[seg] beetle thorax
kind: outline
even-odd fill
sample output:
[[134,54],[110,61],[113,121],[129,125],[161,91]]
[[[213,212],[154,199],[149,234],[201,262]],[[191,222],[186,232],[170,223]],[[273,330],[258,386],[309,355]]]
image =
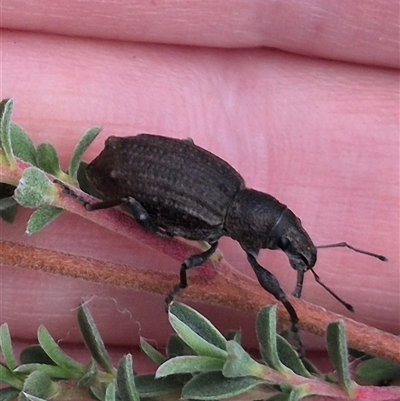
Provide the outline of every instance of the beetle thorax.
[[287,207],[281,203],[271,195],[251,189],[246,188],[238,192],[227,212],[225,224],[226,235],[238,241],[245,251],[256,253],[263,248],[275,249],[276,247],[271,241],[270,235],[272,231],[283,212]]

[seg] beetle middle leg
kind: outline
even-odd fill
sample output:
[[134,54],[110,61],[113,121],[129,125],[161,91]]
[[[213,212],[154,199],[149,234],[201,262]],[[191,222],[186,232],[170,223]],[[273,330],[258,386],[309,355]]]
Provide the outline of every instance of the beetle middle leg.
[[287,299],[285,294],[281,288],[279,283],[275,276],[267,270],[260,265],[256,260],[255,256],[247,252],[247,257],[250,264],[253,269],[260,284],[263,288],[281,302],[287,311],[290,317],[291,328],[294,338],[295,346],[299,349],[300,355],[304,355],[304,348],[301,339],[300,340],[298,325],[299,319],[295,310],[291,304]]
[[168,295],[165,300],[167,306],[173,301],[174,297],[178,294],[180,290],[186,288],[188,284],[187,283],[187,270],[201,265],[207,261],[212,255],[216,250],[218,245],[218,241],[210,244],[210,248],[207,250],[201,253],[193,255],[184,261],[181,266],[180,273],[180,281]]

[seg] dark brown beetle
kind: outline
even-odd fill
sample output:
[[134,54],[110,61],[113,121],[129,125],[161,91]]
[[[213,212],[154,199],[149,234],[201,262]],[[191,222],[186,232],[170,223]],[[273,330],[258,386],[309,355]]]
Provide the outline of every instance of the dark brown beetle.
[[[261,286],[283,304],[290,315],[291,325],[297,343],[301,345],[297,327],[298,317],[274,275],[261,266],[256,259],[260,249],[281,249],[288,257],[291,265],[297,272],[297,283],[294,295],[300,298],[305,271],[312,270],[316,280],[351,311],[351,305],[345,303],[323,284],[312,269],[317,259],[317,250],[307,232],[303,229],[300,219],[286,206],[270,195],[246,187],[243,178],[228,163],[211,153],[197,146],[190,140],[181,140],[146,134],[130,137],[109,137],[106,141],[105,148],[87,167],[88,180],[106,197],[106,201],[86,206],[89,211],[124,204],[138,223],[151,232],[164,237],[179,236],[190,240],[205,241],[211,246],[207,251],[192,256],[183,262],[180,272],[180,282],[166,298],[168,304],[180,290],[187,287],[186,270],[203,264],[215,251],[220,237],[227,236],[237,240],[245,252]],[[384,260],[384,257],[355,249],[344,242],[323,247],[345,246],[357,251]]]

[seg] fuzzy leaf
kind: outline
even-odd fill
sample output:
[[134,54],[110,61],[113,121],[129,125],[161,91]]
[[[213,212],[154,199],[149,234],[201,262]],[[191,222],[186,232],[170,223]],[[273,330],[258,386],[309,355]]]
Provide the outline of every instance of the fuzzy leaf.
[[87,371],[83,374],[78,383],[78,386],[82,387],[86,387],[89,386],[97,380],[98,369],[97,368],[96,362],[92,359],[90,363],[87,368]]
[[224,376],[229,378],[250,376],[257,377],[262,379],[265,375],[264,370],[265,366],[261,365],[251,358],[249,354],[242,348],[242,346],[235,341],[232,340],[227,342],[227,348],[228,356],[223,368],[222,372]]
[[400,366],[392,363],[386,360],[377,358],[373,358],[362,362],[357,366],[356,371],[356,375],[358,379],[367,384],[378,384],[383,381],[388,382],[395,380],[400,378]]
[[116,393],[115,384],[113,383],[109,383],[106,389],[104,401],[116,401]]
[[188,355],[192,355],[194,354],[193,350],[191,350],[177,334],[172,334],[169,339],[168,343],[167,344],[167,354],[168,358],[173,358],[176,356]]
[[37,371],[30,374],[26,379],[21,393],[19,399],[20,401],[27,400],[33,400],[32,396],[39,399],[48,400],[57,393],[58,387],[47,375],[41,372]]
[[272,368],[287,376],[293,375],[293,372],[283,365],[279,358],[277,347],[276,320],[276,306],[271,306],[269,307],[264,307],[259,313],[257,317],[256,327],[257,329],[257,336],[259,343],[262,357],[267,364]]
[[51,365],[55,365],[54,363],[45,352],[40,345],[34,345],[28,347],[23,350],[22,351],[20,355],[20,360],[21,364],[30,364],[35,363]]
[[47,375],[48,377],[60,379],[68,379],[72,378],[71,376],[71,372],[67,371],[62,368],[58,366],[43,364],[35,363],[30,364],[24,364],[17,367],[14,371],[16,373],[20,373],[29,374],[34,372],[39,371]]
[[140,401],[139,395],[136,388],[134,376],[132,366],[132,357],[129,353],[128,355],[124,356],[119,363],[117,371],[116,384],[117,393],[120,399],[126,401]]
[[58,156],[56,151],[53,145],[49,143],[43,143],[38,146],[36,152],[37,166],[41,169],[48,173],[58,177],[62,171],[60,167]]
[[242,394],[258,385],[263,383],[263,381],[257,378],[252,377],[226,378],[220,373],[213,372],[209,373],[202,373],[197,375],[186,384],[183,389],[182,394],[184,398],[196,400],[217,400],[236,396]]
[[[168,377],[156,379],[154,375],[141,375],[135,377],[136,388],[141,398],[161,397],[166,395],[177,391],[181,389],[183,385],[182,381],[175,377]],[[181,374],[180,379],[183,378]]]
[[86,345],[95,361],[107,372],[111,374],[115,374],[115,370],[112,364],[105,346],[100,334],[94,321],[86,304],[81,304],[78,310],[77,316],[81,334]]
[[3,384],[11,386],[15,388],[21,389],[23,385],[23,382],[12,372],[7,368],[1,364],[0,365],[0,384]]
[[17,187],[14,193],[14,199],[22,206],[29,208],[37,208],[43,205],[50,204],[58,197],[57,190],[42,171],[35,167],[32,167],[25,169]]
[[38,330],[38,339],[40,345],[46,353],[56,365],[78,376],[84,373],[86,370],[85,366],[77,362],[65,354],[62,350],[57,344],[48,331],[44,326],[40,326]]
[[6,365],[10,371],[14,370],[18,365],[18,364],[13,351],[10,333],[7,323],[5,323],[0,326],[0,350],[3,356]]
[[143,353],[153,362],[158,366],[165,362],[166,358],[157,350],[151,345],[142,337],[140,337],[140,347]]
[[25,231],[27,235],[32,235],[37,233],[56,219],[59,215],[63,213],[63,209],[59,208],[50,205],[46,205],[41,207],[32,214],[29,219],[27,225],[26,231]]
[[12,167],[16,166],[15,165],[14,155],[12,151],[12,147],[10,134],[10,130],[11,118],[13,107],[13,99],[4,99],[0,104],[0,144],[6,158]]
[[299,375],[306,377],[311,378],[312,376],[306,368],[302,361],[299,357],[297,353],[286,339],[278,335],[276,336],[277,343],[277,347],[279,358],[286,367],[290,368],[294,372]]
[[205,356],[179,356],[165,362],[157,369],[156,374],[156,378],[164,377],[175,374],[190,373],[206,372],[213,371],[221,371],[224,365],[224,361],[218,358],[214,358]]
[[30,138],[27,134],[22,128],[12,122],[10,125],[10,137],[12,148],[13,153],[15,157],[20,159],[34,166],[36,165],[36,153],[35,148]]
[[84,153],[88,148],[101,131],[101,128],[97,127],[93,127],[86,132],[78,143],[75,148],[69,165],[68,172],[73,179],[77,180],[77,176],[79,167],[82,157]]
[[354,391],[356,385],[351,379],[348,360],[348,354],[346,337],[345,332],[345,327],[343,322],[335,322],[328,325],[326,335],[327,348],[329,357],[337,372],[340,383],[342,386],[350,396]]
[[199,355],[225,359],[227,355],[226,350],[225,352],[226,341],[220,332],[212,325],[210,321],[193,309],[181,304],[174,303],[169,306],[169,318],[170,324],[183,341]]

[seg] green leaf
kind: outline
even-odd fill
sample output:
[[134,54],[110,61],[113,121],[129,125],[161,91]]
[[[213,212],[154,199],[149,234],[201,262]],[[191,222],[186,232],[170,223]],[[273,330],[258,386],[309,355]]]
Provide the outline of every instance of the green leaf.
[[15,369],[18,365],[18,364],[13,351],[10,333],[9,330],[8,325],[9,324],[5,323],[0,326],[0,350],[2,354],[7,367],[11,371]]
[[71,177],[76,180],[80,163],[83,155],[88,148],[101,131],[101,127],[93,127],[86,132],[75,148],[69,165],[68,172]]
[[170,324],[183,341],[199,355],[225,359],[227,356],[225,349],[226,341],[220,332],[212,325],[210,321],[191,308],[185,305],[173,303],[169,307],[169,318]]
[[35,148],[30,138],[27,134],[22,128],[12,122],[10,125],[10,137],[12,148],[13,153],[15,157],[20,159],[34,166],[36,165],[36,153]]
[[165,362],[166,358],[157,350],[151,345],[142,337],[140,337],[140,347],[143,353],[153,362],[158,366]]
[[[141,398],[161,397],[174,392],[181,390],[183,382],[176,377],[171,376],[163,378],[155,379],[155,375],[141,375],[135,377],[135,382],[137,390]],[[179,377],[182,378],[182,375]]]
[[10,130],[11,118],[13,107],[13,99],[4,99],[0,104],[0,141],[1,147],[3,151],[8,162],[10,163],[11,167],[15,167],[15,163],[14,156],[12,149],[10,134]]
[[261,365],[251,358],[249,354],[244,350],[242,346],[235,341],[232,340],[227,342],[227,348],[228,356],[223,368],[222,372],[224,376],[229,378],[251,376],[257,377],[263,379],[265,375],[265,366]]
[[75,377],[71,377],[71,372],[63,369],[58,366],[43,364],[35,363],[27,364],[21,365],[14,369],[14,373],[18,373],[29,374],[34,372],[39,371],[47,375],[48,377],[60,379],[69,379]]
[[43,143],[38,146],[36,152],[37,166],[44,171],[57,177],[62,173],[63,174],[61,170],[57,153],[53,145],[49,143]]
[[35,363],[51,365],[55,365],[54,363],[45,352],[40,345],[34,345],[26,348],[21,352],[20,356],[20,360],[21,364],[30,364]]
[[51,379],[45,374],[41,372],[37,371],[30,374],[26,379],[21,393],[19,397],[20,401],[26,400],[30,400],[39,399],[47,400],[57,394],[58,390],[57,384],[53,383]]
[[15,400],[18,396],[20,392],[21,391],[11,388],[2,388],[4,389],[0,389],[0,401],[11,401]]
[[327,348],[329,357],[336,370],[340,383],[350,397],[355,390],[356,384],[351,379],[348,360],[348,354],[346,337],[345,332],[345,327],[343,322],[338,322],[330,323],[327,328],[326,336]]
[[3,384],[11,386],[18,389],[22,389],[23,383],[19,378],[18,376],[11,372],[11,371],[1,364],[0,365],[0,384]]
[[109,383],[106,390],[105,395],[105,401],[116,401],[116,393],[115,384],[113,383]]
[[294,373],[284,365],[282,363],[279,358],[277,347],[276,318],[276,305],[262,308],[257,317],[256,327],[257,331],[257,337],[259,342],[261,355],[264,361],[272,368],[289,377]]
[[156,374],[156,378],[164,377],[175,374],[190,373],[206,372],[213,371],[221,371],[224,365],[224,361],[222,359],[209,357],[205,356],[192,356],[178,356],[165,362],[157,369]]
[[86,345],[95,361],[107,372],[114,375],[115,371],[103,341],[95,323],[86,304],[81,304],[77,311],[78,323],[80,328],[81,334]]
[[57,199],[58,193],[56,188],[42,171],[35,167],[32,167],[25,169],[14,193],[14,199],[22,206],[29,208],[37,208],[43,205],[50,204]]
[[119,363],[117,371],[116,384],[117,393],[120,399],[126,401],[140,401],[139,395],[136,388],[132,366],[132,357],[129,353],[128,355],[124,356]]
[[312,378],[312,376],[306,368],[302,361],[299,357],[297,353],[290,344],[287,340],[279,335],[276,336],[277,344],[278,355],[283,364],[289,368],[295,373],[304,377]]
[[38,330],[38,335],[39,344],[54,363],[58,366],[68,371],[69,371],[77,377],[81,376],[86,370],[85,366],[77,362],[65,354],[55,341],[51,336],[48,331],[45,327],[41,325]]
[[86,387],[96,382],[98,373],[96,362],[92,359],[90,363],[87,368],[87,370],[80,379],[78,383],[78,386],[82,387]]
[[378,384],[382,382],[390,383],[392,381],[400,378],[400,366],[383,359],[377,358],[373,358],[362,362],[357,366],[356,371],[356,375],[358,379],[364,383],[369,384]]
[[183,389],[182,394],[183,398],[198,400],[217,400],[236,396],[246,392],[258,385],[263,383],[263,381],[257,378],[251,377],[245,377],[230,379],[232,378],[225,378],[220,372],[212,372],[210,373],[202,373],[197,375],[186,384]]
[[26,231],[26,235],[32,235],[37,233],[57,218],[61,214],[62,214],[64,210],[50,205],[42,206],[31,215],[28,221]]

